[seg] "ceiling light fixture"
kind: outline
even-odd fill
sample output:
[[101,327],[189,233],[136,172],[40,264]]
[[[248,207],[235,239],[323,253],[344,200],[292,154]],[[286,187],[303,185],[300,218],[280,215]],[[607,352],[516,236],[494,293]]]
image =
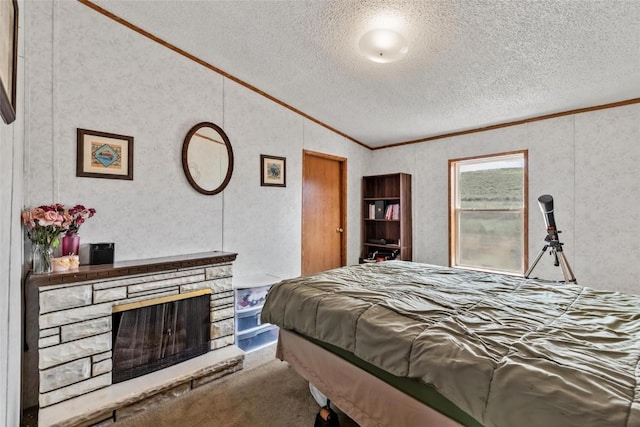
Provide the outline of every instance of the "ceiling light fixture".
[[374,29],[365,33],[361,38],[359,43],[359,47],[362,54],[372,61],[380,63],[389,63],[397,61],[403,58],[408,51],[408,42],[403,36],[393,30],[385,29]]

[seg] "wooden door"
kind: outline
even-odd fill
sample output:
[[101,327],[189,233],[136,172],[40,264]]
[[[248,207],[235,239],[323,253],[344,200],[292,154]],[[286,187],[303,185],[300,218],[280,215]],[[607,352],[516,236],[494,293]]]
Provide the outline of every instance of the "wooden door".
[[344,266],[346,261],[346,159],[305,150],[303,154],[302,217],[302,274],[308,274]]

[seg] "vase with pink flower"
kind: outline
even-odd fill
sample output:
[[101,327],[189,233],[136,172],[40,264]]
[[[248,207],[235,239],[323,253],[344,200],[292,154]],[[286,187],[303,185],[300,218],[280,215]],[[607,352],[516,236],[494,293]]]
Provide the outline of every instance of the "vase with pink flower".
[[60,244],[60,235],[69,225],[71,219],[65,211],[63,205],[59,204],[53,204],[51,205],[43,205],[35,208],[23,210],[21,217],[23,224],[27,230],[27,237],[32,241],[32,272],[35,274],[50,273],[52,269],[53,250]]
[[84,206],[78,204],[66,211],[70,219],[68,227],[62,239],[62,256],[75,255],[79,255],[80,237],[78,233],[80,226],[89,218],[95,215],[96,211],[94,208],[87,208]]

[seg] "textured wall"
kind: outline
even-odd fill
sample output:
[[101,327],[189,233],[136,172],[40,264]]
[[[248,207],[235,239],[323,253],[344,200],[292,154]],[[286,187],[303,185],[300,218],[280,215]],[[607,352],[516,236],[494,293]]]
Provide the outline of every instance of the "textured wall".
[[[21,291],[22,263],[22,231],[20,223],[20,213],[23,203],[23,164],[24,101],[23,94],[18,89],[16,119],[12,124],[6,125],[0,118],[0,426],[19,426],[21,417],[20,398],[21,386],[20,382],[22,339],[21,328],[22,318],[21,314],[22,298]],[[24,21],[21,12],[24,6],[22,1],[19,1],[19,33],[17,87],[21,88],[23,84]]]
[[[97,215],[81,227],[81,260],[86,261],[87,243],[113,241],[116,245],[116,261],[216,250],[239,252],[235,270],[241,275],[263,272],[282,277],[298,275],[300,270],[301,193],[301,161],[304,148],[357,159],[349,164],[350,182],[358,182],[365,150],[263,97],[195,63],[76,2],[34,2],[28,11],[31,21],[29,46],[34,52],[29,57],[27,92],[33,101],[29,121],[26,204],[33,205],[58,201],[67,204],[80,203],[97,208]],[[235,158],[234,173],[226,190],[216,196],[204,196],[192,189],[183,174],[181,163],[182,142],[190,127],[201,121],[211,121],[222,127],[230,138]],[[134,136],[134,181],[75,177],[76,127]],[[260,187],[259,163],[260,153],[287,157],[287,188]],[[355,235],[350,243],[351,261],[357,260],[358,222],[359,203],[354,203],[349,213]],[[360,187],[350,186],[349,200],[358,200]]]
[[0,291],[0,426],[19,426],[20,412],[19,408],[20,400],[21,337],[21,276],[22,254],[22,232],[20,224],[20,213],[22,205],[22,168],[22,151],[21,144],[22,120],[18,119],[8,126],[0,118]]
[[[567,259],[580,285],[640,294],[637,278],[640,274],[640,265],[637,261],[640,250],[640,227],[637,220],[640,196],[640,178],[637,166],[640,159],[640,105],[634,105],[590,112],[391,149],[374,151],[366,174],[403,171],[413,174],[413,228],[414,260],[446,265],[448,261],[448,160],[458,158],[527,149],[529,154],[529,261],[533,261],[544,245],[545,224],[536,199],[543,193],[554,196],[554,214]],[[554,267],[548,250],[533,271],[532,276],[555,280],[563,280],[560,267]]]

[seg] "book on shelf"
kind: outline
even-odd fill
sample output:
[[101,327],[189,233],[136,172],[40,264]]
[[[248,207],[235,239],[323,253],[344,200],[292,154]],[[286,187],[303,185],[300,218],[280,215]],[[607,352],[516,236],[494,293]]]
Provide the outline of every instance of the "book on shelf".
[[400,205],[396,203],[394,204],[385,204],[384,201],[377,201],[368,204],[367,219],[375,219],[398,220],[399,218],[399,213]]
[[384,218],[388,220],[391,219],[392,219],[392,214],[393,206],[392,204],[388,204],[385,209],[385,213]]
[[384,218],[388,220],[398,220],[399,218],[399,211],[400,205],[398,204],[388,204],[385,211],[385,216]]

